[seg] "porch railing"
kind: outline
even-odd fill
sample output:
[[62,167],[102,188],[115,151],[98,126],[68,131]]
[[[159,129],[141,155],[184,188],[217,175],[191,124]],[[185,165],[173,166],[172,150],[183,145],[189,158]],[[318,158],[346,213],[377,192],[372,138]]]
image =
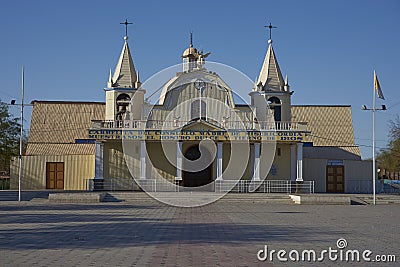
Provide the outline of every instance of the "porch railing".
[[310,194],[314,193],[314,181],[304,181],[301,183],[296,183],[295,181],[283,180],[266,180],[259,182],[254,182],[246,180],[240,180],[235,186],[235,181],[224,180],[222,181],[215,181],[215,192],[223,192],[248,193],[254,192],[265,193],[285,193],[289,194],[294,193],[301,193]]
[[[160,129],[167,130],[178,129],[184,126],[190,122],[177,120],[172,121],[150,120],[107,120],[105,121],[92,121],[92,129]],[[215,124],[225,129],[239,130],[267,130],[290,131],[307,131],[307,123],[303,122],[290,122],[280,121],[274,122],[260,121],[256,122],[246,121],[224,121]]]
[[[254,182],[247,180],[234,181],[226,180],[214,181],[214,188],[209,187],[210,190],[218,193],[224,192],[245,193],[250,193],[254,192],[263,193],[286,193],[288,194],[295,193],[314,194],[314,181],[305,181],[302,183],[296,183],[295,181],[281,180],[266,180],[259,182]],[[163,179],[145,179],[141,180],[127,179],[112,178],[108,179],[87,179],[85,184],[88,191],[101,191],[99,190],[110,191],[127,190],[134,191],[143,190],[149,192],[175,192],[179,190],[173,183]],[[190,188],[184,188],[184,191],[190,191]]]

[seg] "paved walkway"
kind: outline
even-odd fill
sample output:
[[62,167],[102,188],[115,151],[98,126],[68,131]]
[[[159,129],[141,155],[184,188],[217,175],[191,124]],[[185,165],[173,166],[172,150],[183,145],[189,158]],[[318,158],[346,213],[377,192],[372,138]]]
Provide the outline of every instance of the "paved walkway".
[[349,249],[370,250],[375,254],[395,254],[400,261],[400,245],[398,227],[400,220],[399,205],[371,206],[327,206],[269,205],[247,201],[240,203],[219,202],[199,208],[179,208],[167,206],[154,201],[136,203],[65,204],[0,202],[0,266],[287,266],[356,266],[396,266],[396,263],[348,263],[340,262],[308,263],[281,263],[275,258],[273,262],[261,262],[257,260],[257,252],[266,245],[271,249],[299,250],[312,249],[319,251],[329,247],[336,248],[336,239],[343,238],[347,239]]

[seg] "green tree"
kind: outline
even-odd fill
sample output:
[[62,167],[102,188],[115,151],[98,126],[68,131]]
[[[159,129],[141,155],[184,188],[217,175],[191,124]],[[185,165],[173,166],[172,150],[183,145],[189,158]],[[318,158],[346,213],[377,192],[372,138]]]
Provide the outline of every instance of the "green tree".
[[[20,127],[19,118],[15,118],[10,114],[8,105],[0,100],[0,171],[9,171],[10,165],[10,161],[13,156],[19,155]],[[27,139],[25,135],[23,138],[26,144]]]
[[379,167],[385,169],[389,171],[393,171],[397,172],[400,171],[400,118],[398,115],[394,120],[390,121],[390,137],[388,147],[385,149],[381,150],[377,158]]

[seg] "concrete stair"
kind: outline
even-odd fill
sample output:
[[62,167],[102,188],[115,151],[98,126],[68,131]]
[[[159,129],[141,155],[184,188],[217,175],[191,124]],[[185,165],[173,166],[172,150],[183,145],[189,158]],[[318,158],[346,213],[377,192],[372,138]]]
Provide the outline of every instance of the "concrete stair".
[[[49,190],[32,190],[30,191],[22,191],[21,194],[21,200],[23,201],[40,200],[44,200],[48,199],[49,195],[49,194],[54,193],[65,192],[60,190],[55,191]],[[16,190],[1,190],[0,193],[0,201],[18,201],[18,191]]]
[[[272,194],[260,193],[228,193],[217,201],[230,203],[239,202],[275,204],[296,204],[288,194],[270,193]],[[100,200],[103,202],[128,202],[130,203],[139,202],[153,203],[158,202],[144,192],[132,191],[112,191],[108,192],[104,192],[104,197]],[[66,194],[71,193],[87,194],[89,192],[83,191],[41,190],[32,190],[30,191],[22,191],[21,198],[22,201],[40,201],[38,202],[48,201],[49,194],[62,193]],[[207,197],[217,193],[209,192],[193,192],[193,194],[189,192],[177,192],[163,193],[161,192],[157,194],[165,194],[162,196],[171,199],[184,199],[196,196],[203,197]],[[381,205],[400,204],[400,195],[392,194],[378,194],[376,204]],[[356,194],[352,195],[343,195],[351,199],[352,204],[373,204],[373,199],[372,195],[360,194]],[[18,191],[14,190],[0,190],[0,201],[18,201]],[[336,199],[342,195],[317,194],[313,194],[311,195],[302,195],[303,198],[316,198],[327,199],[332,198]],[[303,204],[324,204],[319,201],[309,202],[311,203],[300,203]]]
[[[377,195],[376,198],[376,203],[377,205],[382,204],[388,205],[391,204],[400,204],[400,195]],[[373,204],[373,197],[371,196],[358,196],[358,198],[368,204]]]
[[[217,201],[230,202],[246,202],[257,203],[280,204],[295,204],[292,200],[289,195],[283,194],[273,194],[251,193],[247,194],[235,193],[229,193]],[[144,192],[108,192],[103,199],[103,202],[122,202],[120,201],[129,202],[147,202],[156,201]],[[183,196],[182,193],[172,193],[164,196],[170,198],[178,198]],[[203,193],[205,197],[208,194],[215,194],[211,192],[209,193],[206,192],[202,193],[196,192],[198,193],[192,193],[201,196]]]
[[4,190],[0,191],[0,201],[18,201],[18,191],[17,191]]
[[289,195],[285,194],[279,194],[251,193],[246,194],[240,193],[229,193],[224,196],[224,197],[220,199],[220,201],[229,202],[247,202],[258,203],[279,204],[294,204],[294,202]]

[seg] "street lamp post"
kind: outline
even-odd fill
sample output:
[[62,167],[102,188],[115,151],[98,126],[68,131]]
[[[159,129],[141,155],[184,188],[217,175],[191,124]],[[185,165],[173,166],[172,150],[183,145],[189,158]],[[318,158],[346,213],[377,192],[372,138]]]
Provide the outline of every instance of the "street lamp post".
[[16,104],[16,100],[11,100],[11,105],[20,106],[21,108],[21,113],[20,118],[21,122],[20,133],[20,137],[19,156],[19,167],[18,186],[18,200],[20,203],[21,199],[21,190],[22,170],[22,160],[23,140],[23,132],[24,112],[24,106],[32,106],[32,104],[24,104],[24,66],[22,66],[22,95],[21,104]]
[[386,105],[382,105],[381,108],[376,108],[376,101],[375,92],[374,90],[373,107],[374,108],[367,108],[366,104],[362,106],[362,110],[371,110],[373,114],[372,125],[373,130],[372,131],[372,147],[373,167],[373,177],[372,181],[373,185],[373,204],[376,205],[376,168],[375,149],[375,115],[376,111],[382,110],[382,111],[386,110]]

